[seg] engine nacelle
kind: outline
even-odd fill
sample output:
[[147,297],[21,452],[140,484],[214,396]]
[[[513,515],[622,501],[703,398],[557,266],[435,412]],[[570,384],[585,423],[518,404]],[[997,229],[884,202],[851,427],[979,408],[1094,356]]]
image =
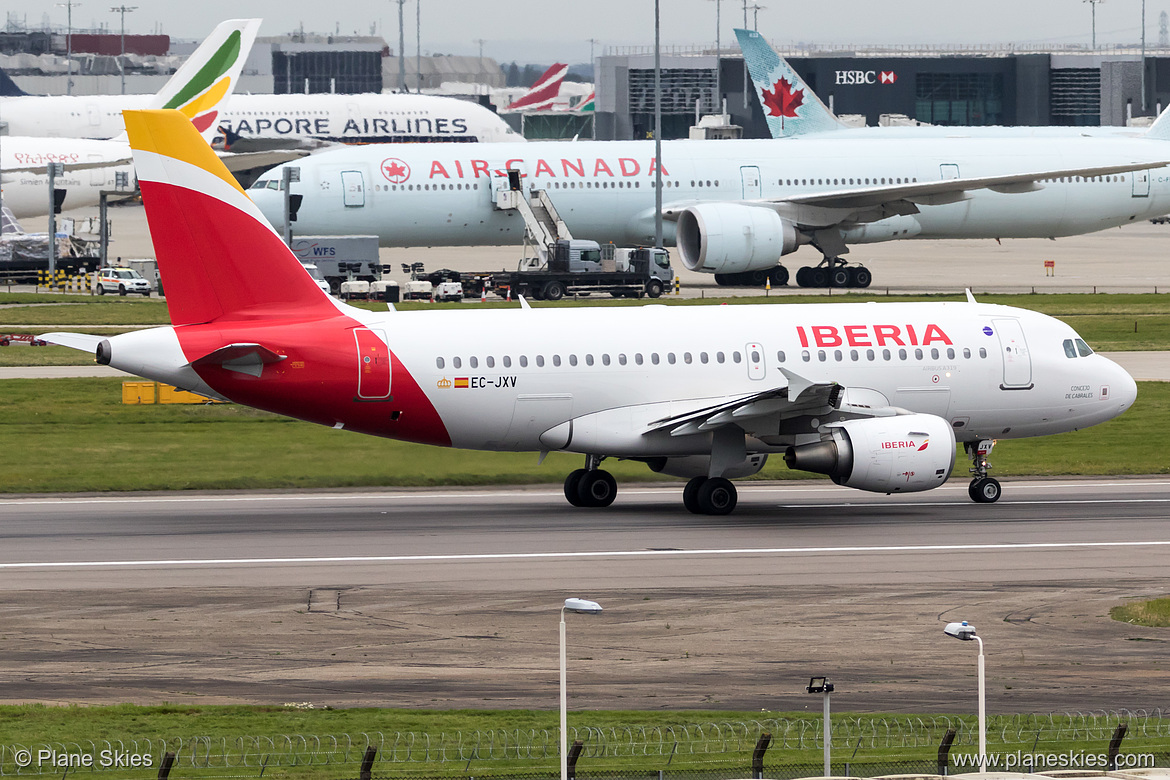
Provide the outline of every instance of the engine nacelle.
[[942,485],[950,475],[956,457],[956,442],[952,427],[942,418],[927,413],[851,420],[834,425],[822,441],[788,447],[784,459],[790,468],[826,474],[837,484],[863,490],[885,493],[925,491]]
[[[647,464],[652,471],[678,477],[689,478],[709,475],[710,455],[696,455],[692,456],[646,459]],[[741,462],[723,472],[722,477],[732,479],[750,476],[760,471],[767,461],[767,454],[758,453],[749,455]]]
[[769,208],[725,203],[706,203],[687,208],[680,214],[677,224],[676,241],[683,264],[688,270],[710,273],[736,273],[774,267],[781,256],[795,251],[799,245],[796,227]]

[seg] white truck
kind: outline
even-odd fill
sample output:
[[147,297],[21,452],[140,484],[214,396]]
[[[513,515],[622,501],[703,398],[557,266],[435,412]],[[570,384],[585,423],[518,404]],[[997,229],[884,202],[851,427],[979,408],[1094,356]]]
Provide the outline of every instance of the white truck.
[[377,236],[302,236],[294,238],[290,245],[291,250],[303,264],[316,266],[320,275],[328,284],[333,295],[340,295],[342,282],[357,281],[373,282],[392,272],[391,266],[380,264]]

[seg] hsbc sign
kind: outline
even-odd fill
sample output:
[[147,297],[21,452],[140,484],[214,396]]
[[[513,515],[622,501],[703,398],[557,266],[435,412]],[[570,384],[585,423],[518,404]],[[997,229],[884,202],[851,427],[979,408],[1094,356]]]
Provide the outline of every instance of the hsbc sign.
[[895,71],[882,71],[838,70],[835,73],[835,84],[840,85],[892,84],[898,80]]

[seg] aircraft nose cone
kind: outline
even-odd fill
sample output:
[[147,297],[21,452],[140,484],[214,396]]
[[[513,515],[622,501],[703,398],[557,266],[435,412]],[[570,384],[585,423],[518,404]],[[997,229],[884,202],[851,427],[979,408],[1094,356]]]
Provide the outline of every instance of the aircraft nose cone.
[[248,190],[249,195],[254,203],[271,225],[278,230],[283,229],[283,193],[277,190],[263,189]]
[[1132,406],[1137,396],[1137,387],[1136,382],[1130,374],[1122,367],[1112,361],[1109,361],[1113,375],[1111,381],[1112,401],[1118,405],[1117,414],[1121,414]]

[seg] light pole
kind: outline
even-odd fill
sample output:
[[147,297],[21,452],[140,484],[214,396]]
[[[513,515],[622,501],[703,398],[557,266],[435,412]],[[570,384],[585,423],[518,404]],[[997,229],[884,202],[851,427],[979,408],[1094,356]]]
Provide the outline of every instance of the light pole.
[[120,60],[121,82],[121,93],[125,95],[125,13],[137,10],[137,7],[123,5],[109,9],[112,12],[119,13],[121,17],[121,56]]
[[399,39],[399,80],[398,89],[399,93],[405,93],[405,59],[404,24],[404,5],[407,0],[394,0],[398,5]]
[[559,638],[560,700],[560,780],[567,780],[568,776],[567,757],[567,686],[566,663],[566,636],[565,611],[587,614],[597,614],[602,612],[602,606],[596,602],[578,598],[567,598],[560,611]]
[[663,248],[663,220],[662,209],[663,199],[662,188],[661,137],[662,133],[661,124],[661,78],[660,55],[660,0],[655,0],[654,9],[655,28],[654,59],[654,84],[655,100],[654,104],[655,176],[655,246],[658,250]]
[[977,636],[975,627],[970,625],[965,621],[948,623],[943,630],[948,636],[965,641],[975,640],[979,643],[978,666],[978,703],[979,771],[986,771],[986,728],[985,693],[985,673],[983,647],[982,639]]
[[1104,2],[1104,0],[1083,0],[1083,2],[1089,3],[1091,7],[1092,21],[1092,30],[1091,47],[1093,51],[1096,51],[1095,16],[1095,10],[1098,3]]
[[812,677],[807,688],[808,694],[823,693],[823,771],[825,777],[831,777],[831,731],[830,708],[830,695],[834,689],[834,685],[825,677]]
[[72,0],[67,0],[67,2],[55,4],[58,7],[67,7],[67,95],[71,95],[73,83],[72,78],[71,39],[72,31],[71,16],[72,8],[81,4]]
[[716,8],[716,43],[715,58],[716,62],[715,67],[715,87],[714,104],[718,112],[721,102],[720,65],[720,45],[721,41],[720,34],[720,4],[721,0],[715,0]]

